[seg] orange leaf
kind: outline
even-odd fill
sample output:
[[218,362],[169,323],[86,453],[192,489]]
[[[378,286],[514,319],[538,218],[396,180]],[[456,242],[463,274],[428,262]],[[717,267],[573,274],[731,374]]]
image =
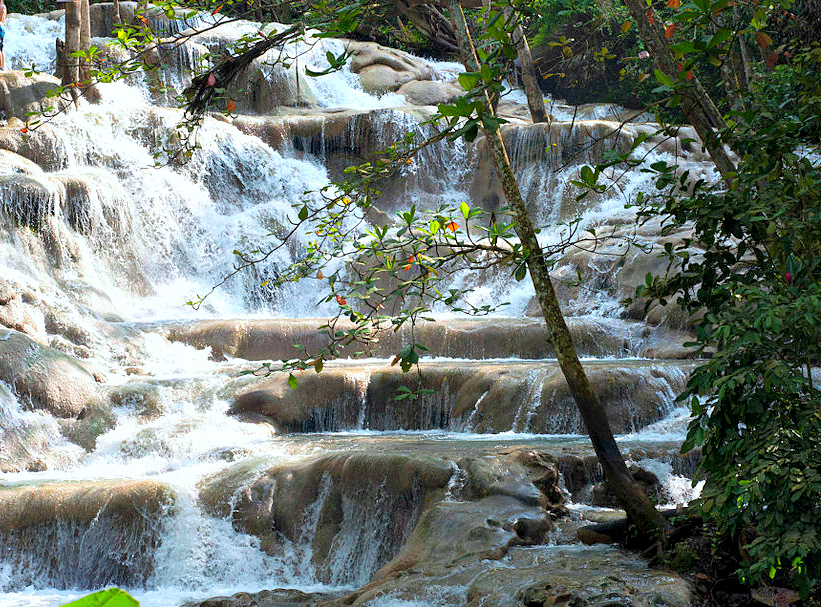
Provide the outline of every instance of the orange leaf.
[[321,280],[325,279],[324,278],[324,275],[322,271],[320,270],[317,272],[316,279]]
[[213,10],[211,14],[214,15],[215,15],[221,11],[224,6],[224,4],[222,4],[217,7],[217,8]]
[[667,7],[671,8],[675,10],[679,8],[681,5],[681,0],[668,0],[667,5]]
[[756,43],[762,50],[768,48],[772,43],[771,37],[764,32],[758,31],[755,36]]
[[412,264],[409,264],[403,267],[404,272],[405,271],[408,271],[412,268]]
[[138,17],[143,23],[147,24],[148,22],[146,18],[142,15],[138,15]]
[[228,112],[234,112],[236,109],[236,104],[233,100],[229,100],[227,104],[226,103],[226,108]]
[[413,163],[413,158],[407,158],[405,162],[406,162],[407,165],[409,165]]
[[769,68],[773,68],[776,64],[778,61],[778,53],[774,52],[771,52],[766,59],[766,67]]
[[338,305],[343,306],[347,305],[347,300],[343,297],[338,294],[335,296],[338,304]]
[[451,232],[455,232],[458,228],[459,227],[457,223],[456,222],[451,220],[447,225],[446,223],[446,228],[450,230]]
[[395,366],[400,360],[400,356],[398,355],[396,355],[392,361],[391,364],[391,366]]
[[673,37],[675,33],[676,29],[676,25],[674,24],[669,24],[665,29],[665,33],[664,31],[665,38],[669,39]]
[[24,127],[24,128],[21,129],[21,133],[25,133],[24,134],[28,132],[28,129]]

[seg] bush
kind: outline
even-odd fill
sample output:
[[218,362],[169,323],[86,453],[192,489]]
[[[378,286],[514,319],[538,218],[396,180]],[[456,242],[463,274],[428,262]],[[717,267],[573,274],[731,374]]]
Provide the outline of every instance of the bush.
[[692,196],[681,196],[674,189],[686,179],[662,163],[653,166],[665,195],[643,201],[643,215],[665,217],[669,226],[693,225],[694,238],[706,251],[692,257],[686,247],[666,250],[676,271],[663,278],[656,277],[638,293],[661,299],[675,297],[687,310],[706,312],[695,330],[701,352],[714,351],[712,358],[695,370],[681,399],[690,402],[693,418],[683,450],[703,444],[703,467],[707,480],[700,503],[706,517],[723,534],[743,540],[740,577],[753,585],[776,578],[790,582],[806,598],[821,586],[821,453],[816,442],[821,434],[821,392],[812,382],[811,368],[821,363],[821,126],[821,46],[816,45],[793,56],[790,64],[759,76],[745,98],[745,110],[735,114],[726,137],[741,158],[731,187],[707,188],[701,183]]

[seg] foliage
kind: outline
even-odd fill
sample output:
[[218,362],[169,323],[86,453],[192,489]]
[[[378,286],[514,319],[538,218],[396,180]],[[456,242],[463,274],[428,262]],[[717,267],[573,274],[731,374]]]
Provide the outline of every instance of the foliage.
[[99,591],[72,602],[63,607],[139,607],[139,602],[124,591],[118,588],[110,588],[105,590]]
[[537,63],[542,73],[546,89],[566,99],[569,103],[610,102],[629,107],[644,107],[652,101],[652,83],[635,79],[649,61],[639,59],[639,54],[645,47],[632,24],[628,13],[620,3],[600,2],[593,0],[540,0],[535,3],[539,17],[535,24],[532,44]]
[[640,199],[643,217],[662,216],[669,228],[692,225],[694,238],[677,248],[667,244],[671,273],[651,279],[636,294],[666,300],[674,296],[686,310],[705,314],[696,325],[697,344],[701,353],[714,355],[694,371],[680,400],[689,402],[693,418],[683,450],[702,444],[706,483],[700,507],[721,532],[743,538],[749,528],[755,531],[743,544],[747,558],[739,572],[750,584],[787,576],[806,598],[821,582],[821,455],[814,441],[821,431],[821,392],[812,382],[811,367],[821,362],[821,208],[818,203],[821,192],[821,89],[817,77],[821,64],[821,46],[796,53],[790,65],[754,84],[744,100],[745,110],[733,114],[729,130],[721,135],[741,155],[730,187],[717,189],[699,181],[691,195],[685,195],[689,174],[662,162],[647,169],[656,173],[659,196]]
[[58,7],[55,0],[18,0],[11,2],[6,2],[7,7],[11,10],[24,14],[34,14],[52,11],[60,7]]

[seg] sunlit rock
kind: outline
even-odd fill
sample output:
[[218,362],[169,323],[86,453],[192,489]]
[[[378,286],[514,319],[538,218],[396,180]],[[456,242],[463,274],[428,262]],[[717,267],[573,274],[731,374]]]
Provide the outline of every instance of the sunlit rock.
[[100,403],[99,389],[93,372],[80,361],[51,348],[38,344],[24,334],[17,331],[0,329],[0,379],[12,385],[18,395],[29,400],[34,408],[43,409],[58,417],[77,418],[86,408]]
[[427,63],[409,54],[399,50],[383,46],[373,42],[352,41],[345,41],[352,56],[350,64],[351,71],[358,74],[363,88],[366,92],[379,94],[395,91],[404,84],[414,80],[433,80],[434,72]]
[[55,77],[43,73],[29,76],[23,71],[17,70],[0,72],[0,110],[6,119],[14,117],[24,121],[29,121],[29,113],[53,112],[56,110],[69,107],[68,101],[53,96],[49,96],[49,92],[59,87],[59,80]]
[[408,102],[418,105],[424,105],[433,106],[453,102],[456,98],[465,94],[465,90],[460,87],[456,81],[440,81],[416,80],[405,83],[397,89],[397,93],[404,95]]

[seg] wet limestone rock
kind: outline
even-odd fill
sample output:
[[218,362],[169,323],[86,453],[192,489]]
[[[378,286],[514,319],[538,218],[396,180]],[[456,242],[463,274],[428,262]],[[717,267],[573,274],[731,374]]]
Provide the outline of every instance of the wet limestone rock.
[[417,105],[433,106],[445,103],[451,103],[458,97],[465,94],[465,90],[460,87],[456,81],[443,81],[415,80],[403,84],[396,92],[404,96],[408,102]]
[[12,587],[22,588],[36,581],[58,588],[88,588],[119,584],[137,586],[146,583],[153,570],[153,556],[160,542],[163,516],[173,502],[173,492],[162,483],[146,480],[53,482],[32,486],[0,487],[0,547]]
[[[433,363],[420,363],[420,376],[402,373],[398,367],[328,363],[320,374],[309,372],[301,375],[296,389],[289,388],[286,374],[275,374],[267,378],[241,378],[225,388],[221,396],[232,400],[231,412],[251,420],[269,422],[280,432],[329,432],[363,427],[373,430],[418,430],[443,429],[488,433],[509,431],[551,433],[581,433],[585,431],[579,413],[560,368],[555,362],[479,363],[470,365]],[[593,388],[602,400],[614,431],[620,433],[635,431],[662,418],[672,405],[672,398],[684,385],[691,364],[683,362],[593,361],[585,365]],[[431,391],[410,402],[395,398],[401,388],[416,390],[420,387]]]
[[515,604],[530,607],[609,607],[619,605],[630,605],[634,607],[691,607],[693,598],[689,584],[675,573],[651,569],[641,559],[612,547],[553,546],[545,549],[544,553],[513,550],[507,567],[492,568],[471,581],[467,594],[466,607],[508,607]]
[[434,72],[425,62],[405,52],[380,45],[374,42],[345,41],[346,47],[352,56],[350,66],[352,72],[358,74],[363,88],[367,93],[380,94],[396,91],[404,84],[416,80],[432,80]]
[[318,604],[331,599],[336,596],[328,593],[306,593],[298,590],[286,589],[277,589],[273,590],[263,590],[255,593],[241,592],[228,597],[224,596],[214,597],[199,601],[188,601],[181,607],[299,607]]
[[52,108],[66,108],[71,107],[68,102],[48,97],[48,92],[57,88],[60,84],[57,78],[44,73],[27,76],[23,70],[9,70],[0,72],[0,110],[6,120],[13,117],[25,121],[29,119],[28,112],[42,112]]
[[318,579],[333,584],[365,584],[377,569],[396,554],[415,525],[422,510],[432,501],[441,499],[453,471],[449,461],[437,456],[389,454],[357,451],[325,455],[289,464],[280,464],[260,474],[257,463],[242,462],[203,482],[200,493],[201,500],[207,509],[218,514],[230,512],[232,500],[235,526],[260,537],[263,549],[272,553],[282,550],[280,537],[310,550]]
[[13,330],[0,328],[0,379],[10,385],[19,397],[30,402],[33,408],[46,410],[57,418],[78,418],[87,408],[96,409],[101,407],[99,389],[93,370],[78,360],[52,348],[39,344],[23,333]]

